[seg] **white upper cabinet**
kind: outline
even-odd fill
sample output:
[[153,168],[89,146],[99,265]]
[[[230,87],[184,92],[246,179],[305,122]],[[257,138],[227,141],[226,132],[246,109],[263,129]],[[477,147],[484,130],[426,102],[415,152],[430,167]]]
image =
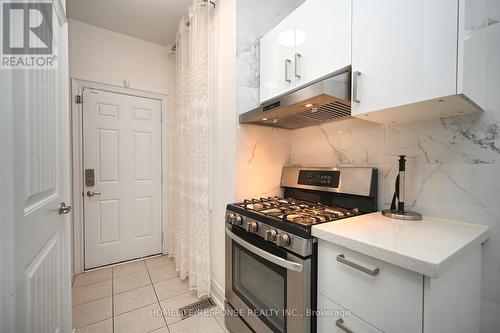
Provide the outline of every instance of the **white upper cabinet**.
[[279,23],[276,27],[260,39],[260,100],[263,101],[282,94],[288,90],[292,89],[295,81],[293,78],[293,66],[292,59],[294,59],[295,49],[295,16],[292,14]]
[[[357,96],[358,103],[352,103],[352,114],[356,115],[444,96],[456,94],[457,31],[458,9],[456,0],[423,0],[419,1],[409,0],[353,0],[352,56],[353,86],[353,102]],[[362,74],[356,75],[358,71]]]
[[[469,41],[464,31],[465,0],[423,0],[419,1],[409,0],[352,0],[352,115],[384,124],[405,122],[442,117],[480,111],[475,103],[482,107],[486,80],[480,80],[487,74],[483,59],[488,48],[487,39],[475,42]],[[492,35],[489,42],[493,43]],[[467,103],[471,99],[474,103]]]
[[500,88],[499,80],[500,74],[500,5],[493,5],[495,2],[499,4],[498,0],[460,0],[459,6],[461,9],[459,17],[459,35],[458,48],[459,60],[458,83],[457,88],[459,92],[464,94],[484,109],[488,108],[486,97],[486,92],[489,95],[495,95]]
[[294,59],[295,65],[297,69],[296,73],[297,85],[303,85],[343,68],[348,67],[351,63],[351,54],[350,50],[351,38],[351,1],[341,0],[306,0],[297,10],[295,15],[296,47],[296,55]]
[[307,0],[273,29],[261,38],[260,43],[260,101],[263,102],[292,90],[347,66],[350,65],[350,40],[351,30],[350,26],[351,6],[350,0]]

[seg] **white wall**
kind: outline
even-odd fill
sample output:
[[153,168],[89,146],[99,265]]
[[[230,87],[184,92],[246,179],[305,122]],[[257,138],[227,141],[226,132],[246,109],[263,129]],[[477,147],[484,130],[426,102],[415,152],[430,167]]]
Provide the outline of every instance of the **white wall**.
[[152,92],[166,94],[173,92],[173,85],[175,81],[175,58],[168,55],[169,48],[164,46],[149,42],[70,19],[69,24],[69,33],[70,77],[114,85],[122,86],[125,78],[131,82],[130,88]]
[[236,104],[235,78],[236,44],[236,7],[235,0],[221,0],[217,2],[214,18],[215,22],[216,52],[217,65],[216,74],[215,110],[213,126],[213,147],[212,200],[212,208],[210,222],[210,253],[212,288],[213,295],[218,301],[222,301],[224,296],[225,248],[224,224],[225,208],[227,204],[235,201],[235,130],[236,116],[235,112]]
[[[130,80],[130,88],[173,96],[175,92],[175,57],[169,56],[170,47],[163,46],[70,19],[69,24],[69,72],[70,78],[74,78],[118,86],[123,86],[123,79]],[[173,98],[169,98],[170,105],[169,110],[173,108]]]
[[[271,189],[267,189],[270,179],[274,182],[279,179],[282,166],[289,158],[289,143],[287,131],[281,131],[249,125],[239,126],[238,115],[243,112],[258,105],[258,67],[256,62],[246,63],[256,51],[255,44],[261,34],[276,24],[302,0],[282,0],[256,4],[253,0],[218,0],[215,12],[215,31],[218,59],[214,124],[213,129],[214,133],[212,207],[210,225],[210,252],[212,287],[213,296],[220,300],[224,298],[225,248],[224,218],[226,205],[248,196],[260,196],[277,194],[276,185]],[[257,24],[253,17],[247,17],[243,14],[252,12],[256,6],[266,12],[267,16]],[[272,142],[270,150],[260,143]]]

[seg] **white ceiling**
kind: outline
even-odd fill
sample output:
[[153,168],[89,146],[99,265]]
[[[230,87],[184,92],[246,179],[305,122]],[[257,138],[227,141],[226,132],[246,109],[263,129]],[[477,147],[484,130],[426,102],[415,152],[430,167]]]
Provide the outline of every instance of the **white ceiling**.
[[175,42],[175,35],[178,23],[182,16],[188,15],[188,7],[192,4],[193,0],[67,0],[67,10],[69,18],[148,41],[163,45],[168,45]]

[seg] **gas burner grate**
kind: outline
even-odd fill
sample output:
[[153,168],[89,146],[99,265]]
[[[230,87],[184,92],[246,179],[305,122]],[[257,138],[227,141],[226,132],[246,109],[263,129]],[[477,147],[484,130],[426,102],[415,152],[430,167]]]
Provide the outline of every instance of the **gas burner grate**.
[[359,210],[355,208],[350,209],[336,206],[328,206],[317,203],[289,198],[273,197],[244,200],[244,202],[239,204],[243,208],[257,212],[264,215],[281,219],[286,223],[294,223],[308,226],[319,223],[334,221],[345,217],[354,216],[359,214]]
[[216,306],[213,300],[209,297],[200,300],[194,303],[185,306],[180,308],[179,309],[178,311],[183,320],[184,319],[185,319],[192,316],[197,314],[202,311]]

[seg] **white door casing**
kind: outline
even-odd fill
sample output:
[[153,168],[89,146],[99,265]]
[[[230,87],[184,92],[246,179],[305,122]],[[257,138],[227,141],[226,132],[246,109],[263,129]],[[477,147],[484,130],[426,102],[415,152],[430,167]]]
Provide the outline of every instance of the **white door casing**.
[[[95,186],[86,186],[84,181],[84,215],[85,269],[92,268],[155,254],[162,253],[161,220],[162,213],[161,202],[162,193],[161,184],[161,101],[94,89],[83,88],[83,170],[94,169]],[[95,191],[95,195],[89,196],[87,191]]]
[[71,332],[71,321],[70,220],[69,215],[60,215],[58,211],[60,203],[64,202],[69,205],[69,187],[70,183],[69,168],[69,111],[67,31],[67,22],[61,1],[53,1],[53,29],[52,34],[54,49],[58,64],[56,69],[35,69],[13,70],[11,76],[12,98],[9,107],[12,111],[13,141],[12,172],[13,192],[8,199],[12,204],[13,212],[12,230],[13,234],[11,253],[13,264],[12,271],[8,275],[13,277],[14,284],[8,294],[3,296],[10,298],[13,306],[9,311],[12,315],[2,319],[2,328],[9,327],[12,332]]

